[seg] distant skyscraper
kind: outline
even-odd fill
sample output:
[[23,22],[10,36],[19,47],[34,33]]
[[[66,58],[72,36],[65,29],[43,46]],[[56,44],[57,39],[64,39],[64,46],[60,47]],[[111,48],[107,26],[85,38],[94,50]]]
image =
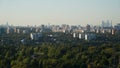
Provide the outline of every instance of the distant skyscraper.
[[105,23],[103,20],[101,26],[103,28]]
[[112,28],[112,20],[111,23],[108,19],[105,23],[105,21],[102,21],[101,27],[104,29],[105,28]]

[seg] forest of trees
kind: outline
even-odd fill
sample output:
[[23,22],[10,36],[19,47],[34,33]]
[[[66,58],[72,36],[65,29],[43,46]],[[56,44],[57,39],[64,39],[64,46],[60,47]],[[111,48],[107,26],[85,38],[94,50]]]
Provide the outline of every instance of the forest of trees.
[[19,46],[0,46],[0,68],[120,68],[120,44],[104,44],[100,46],[96,46],[92,45],[91,46],[85,45],[76,45],[78,46],[73,45],[55,44],[47,43],[43,43],[43,44],[35,46],[27,46],[23,45]]
[[[78,40],[76,37],[76,39],[72,39],[72,37],[68,35],[64,37],[65,36],[61,34],[59,38],[57,39],[62,40],[54,43],[55,42],[43,42],[37,45],[29,43],[30,44],[21,44],[20,41],[23,38],[29,39],[29,36],[27,35],[7,35],[6,39],[5,40],[9,40],[3,44],[1,44],[5,41],[3,40],[0,41],[0,68],[120,68],[120,47],[119,36],[113,38],[113,36],[109,36],[107,39],[107,41],[104,40],[102,41],[97,40],[89,41]],[[4,36],[3,35],[0,39],[4,38]],[[27,41],[30,42],[32,41]],[[44,37],[43,39],[45,39]],[[112,38],[114,39],[111,39]]]

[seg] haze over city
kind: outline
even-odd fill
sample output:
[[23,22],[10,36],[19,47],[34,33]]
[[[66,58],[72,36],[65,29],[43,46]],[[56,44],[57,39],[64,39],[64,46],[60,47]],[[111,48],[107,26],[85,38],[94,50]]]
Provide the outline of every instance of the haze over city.
[[113,25],[114,24],[120,23],[120,0],[0,0],[0,25],[2,24],[6,24],[6,22],[13,25],[34,25],[49,24],[47,23],[54,24],[61,24],[78,25],[86,25],[86,24],[101,25],[99,24],[103,21],[102,20],[108,21],[106,20],[112,20]]

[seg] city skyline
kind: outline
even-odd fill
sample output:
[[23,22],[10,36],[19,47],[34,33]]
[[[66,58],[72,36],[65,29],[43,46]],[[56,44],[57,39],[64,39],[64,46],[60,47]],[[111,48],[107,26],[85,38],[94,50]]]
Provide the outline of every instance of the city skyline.
[[21,1],[13,0],[0,0],[0,24],[5,24],[7,22],[14,25],[38,25],[51,23],[49,24],[55,24],[59,25],[61,24],[78,25],[85,25],[87,24],[100,25],[103,19],[105,21],[110,20],[110,21],[112,20],[113,25],[119,23],[120,23],[120,13],[119,15],[120,9],[120,0],[91,0],[93,1],[87,0],[60,0],[58,1],[54,0],[48,1],[50,0],[41,1],[43,0],[19,0]]

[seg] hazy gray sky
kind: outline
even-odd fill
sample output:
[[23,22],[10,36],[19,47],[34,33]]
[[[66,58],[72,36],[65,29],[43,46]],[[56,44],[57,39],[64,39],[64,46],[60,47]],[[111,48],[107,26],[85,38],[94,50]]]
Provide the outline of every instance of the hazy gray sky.
[[0,24],[5,24],[8,20],[9,24],[18,25],[32,25],[49,24],[47,23],[56,24],[63,24],[78,25],[95,24],[95,25],[98,24],[98,25],[100,24],[102,20],[112,20],[113,22],[113,24],[120,23],[120,0],[0,0]]

